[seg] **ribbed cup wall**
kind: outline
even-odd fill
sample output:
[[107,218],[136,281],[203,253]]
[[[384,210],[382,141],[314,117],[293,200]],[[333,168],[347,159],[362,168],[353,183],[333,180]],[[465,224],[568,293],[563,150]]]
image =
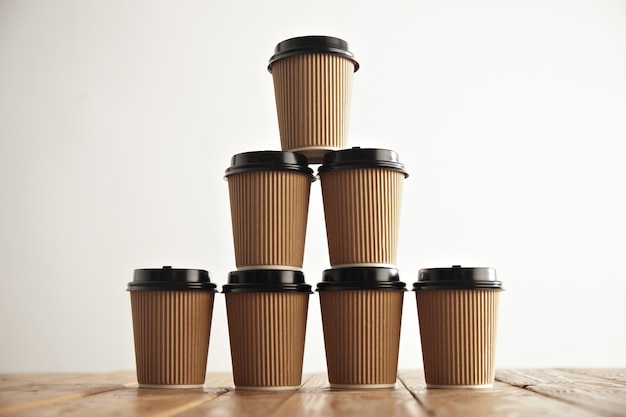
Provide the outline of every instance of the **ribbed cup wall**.
[[202,291],[130,291],[135,344],[136,362],[138,383],[144,385],[201,385],[205,382],[208,349],[214,296],[214,292]]
[[497,326],[500,291],[478,290],[420,290],[416,292],[426,384],[433,385],[470,385],[477,386],[493,384]]
[[279,265],[301,268],[303,263],[304,249],[311,180],[309,175],[297,172],[277,171],[258,171],[235,174],[228,177],[234,247],[237,267],[263,267]]
[[367,290],[359,291],[319,291],[329,380],[331,385],[392,385],[396,382],[402,310],[404,291]]
[[298,387],[301,383],[309,293],[296,293],[252,292],[250,293],[225,293],[226,301],[234,382],[238,388]]
[[[283,150],[288,150],[315,147],[327,149],[336,149],[345,148],[348,128],[349,111],[354,65],[352,61],[344,57],[328,54],[301,54],[278,60],[272,64],[272,68],[280,136]],[[318,157],[324,153],[312,153]],[[312,154],[302,151],[311,158]]]
[[326,225],[330,263],[333,267],[356,264],[373,264],[396,265],[401,201],[404,173],[386,169],[347,169],[327,172],[320,174]]

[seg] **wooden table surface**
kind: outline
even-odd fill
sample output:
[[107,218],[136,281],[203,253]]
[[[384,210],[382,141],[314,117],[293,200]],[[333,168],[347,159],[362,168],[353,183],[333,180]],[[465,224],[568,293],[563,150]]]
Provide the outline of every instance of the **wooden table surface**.
[[626,416],[626,369],[517,369],[497,371],[495,387],[490,390],[426,389],[422,371],[401,371],[394,389],[378,390],[330,390],[325,374],[308,375],[303,378],[303,386],[296,392],[255,392],[234,390],[231,375],[227,373],[208,373],[204,389],[138,389],[133,371],[98,374],[0,374],[0,416],[138,416],[181,417],[204,416],[339,416],[344,417],[391,416],[481,416]]

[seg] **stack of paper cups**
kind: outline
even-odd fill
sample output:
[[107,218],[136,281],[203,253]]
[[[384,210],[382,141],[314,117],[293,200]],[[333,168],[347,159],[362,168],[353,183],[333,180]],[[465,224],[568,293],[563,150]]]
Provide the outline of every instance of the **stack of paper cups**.
[[400,209],[403,180],[407,175],[395,152],[389,150],[354,148],[326,153],[324,162],[318,170],[321,182],[331,268],[325,271],[322,282],[318,284],[323,324],[329,381],[333,388],[392,388],[396,381],[402,307],[405,284],[400,282],[396,264]]
[[239,153],[231,158],[231,166],[225,171],[229,189],[233,237],[237,270],[230,273],[228,283],[223,289],[226,300],[234,381],[237,389],[260,390],[296,389],[301,383],[308,300],[311,287],[305,284],[302,268],[310,188],[311,182],[315,179],[305,156],[291,152],[269,151]]

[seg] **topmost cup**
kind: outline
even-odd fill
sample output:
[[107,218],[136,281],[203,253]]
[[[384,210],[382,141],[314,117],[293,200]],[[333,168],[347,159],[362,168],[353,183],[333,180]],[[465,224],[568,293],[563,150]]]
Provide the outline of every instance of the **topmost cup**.
[[321,163],[325,152],[346,148],[353,73],[358,70],[359,65],[348,48],[347,42],[338,38],[326,36],[305,36],[288,39],[279,43],[275,48],[274,55],[270,58],[268,68],[273,77],[282,150],[296,151],[306,155],[311,163]]

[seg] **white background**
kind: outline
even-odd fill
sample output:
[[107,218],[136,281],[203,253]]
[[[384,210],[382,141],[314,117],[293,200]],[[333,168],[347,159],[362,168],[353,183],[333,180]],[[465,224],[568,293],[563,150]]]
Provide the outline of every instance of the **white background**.
[[[402,280],[411,285],[420,268],[460,265],[495,267],[507,290],[502,297],[497,367],[626,366],[626,282],[624,258],[626,253],[626,11],[625,1],[307,1],[56,1],[0,1],[0,372],[43,371],[104,371],[135,368],[129,296],[125,290],[135,268],[170,266],[208,269],[220,287],[234,266],[227,185],[222,177],[233,153],[280,148],[272,80],[265,67],[276,43],[293,36],[319,34],[347,39],[362,68],[354,75],[349,144],[396,149],[410,174],[404,185],[399,262]],[[309,283],[316,284],[329,266],[319,182],[312,189],[304,270]],[[406,292],[399,367],[422,368],[414,293]],[[216,297],[207,371],[231,369],[223,294]],[[309,372],[326,370],[318,296],[311,296],[304,370]]]

